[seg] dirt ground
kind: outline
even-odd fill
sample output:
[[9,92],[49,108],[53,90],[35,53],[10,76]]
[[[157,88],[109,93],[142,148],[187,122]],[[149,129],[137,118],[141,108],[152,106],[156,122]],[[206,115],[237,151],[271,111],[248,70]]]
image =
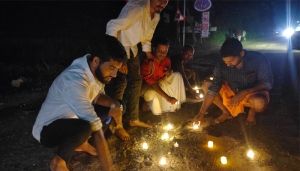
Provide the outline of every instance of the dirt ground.
[[[128,128],[132,140],[124,143],[112,135],[108,135],[108,141],[115,165],[118,170],[135,171],[133,170],[148,171],[171,170],[178,171],[187,170],[192,171],[225,170],[254,171],[258,170],[267,171],[286,171],[299,170],[300,166],[299,106],[299,96],[293,96],[291,90],[282,86],[286,79],[280,80],[285,77],[288,72],[273,69],[276,85],[271,94],[271,101],[267,110],[262,114],[258,116],[257,126],[251,127],[244,126],[245,114],[219,125],[210,126],[200,131],[194,131],[183,125],[187,120],[195,115],[200,105],[199,103],[187,103],[183,105],[181,110],[161,116],[153,116],[150,112],[142,113],[142,119],[148,122],[155,124],[155,128],[151,129],[144,129]],[[51,81],[42,82],[38,85],[32,86],[28,86],[24,88],[7,88],[2,94],[0,101],[0,170],[11,171],[36,171],[49,170],[49,160],[53,154],[51,149],[44,148],[38,142],[34,140],[31,134],[31,130],[35,119],[41,104],[46,94]],[[99,170],[99,164],[97,158],[81,153],[75,153],[73,158],[69,166],[73,171],[92,171]],[[162,126],[169,122],[173,123],[175,129],[169,132],[173,139],[165,142],[160,139],[162,132],[163,134]],[[212,106],[207,117],[210,120],[219,114],[219,110]],[[254,160],[249,160],[246,156],[246,150],[251,147],[256,153]],[[220,165],[220,156],[226,156],[228,160],[228,165],[224,166]],[[163,155],[167,160],[167,166],[159,166],[159,160]],[[146,152],[141,149],[141,142],[148,142],[149,148]],[[214,149],[208,149],[207,145],[208,140],[214,141]],[[280,57],[273,61],[277,66],[281,65]],[[180,146],[174,147],[175,141]]]

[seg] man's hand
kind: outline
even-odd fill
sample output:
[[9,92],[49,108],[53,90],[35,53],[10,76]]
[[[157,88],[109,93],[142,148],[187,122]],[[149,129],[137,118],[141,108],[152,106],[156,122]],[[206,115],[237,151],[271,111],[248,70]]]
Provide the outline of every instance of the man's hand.
[[231,106],[235,106],[239,105],[240,102],[246,97],[247,93],[246,91],[241,91],[239,92],[234,96],[231,98],[230,103]]
[[119,72],[123,73],[121,74],[126,74],[127,76],[128,72],[128,68],[127,64],[123,64],[119,70]]
[[176,98],[172,97],[168,97],[167,100],[169,102],[172,104],[175,104],[178,100]]
[[101,166],[104,171],[112,171],[113,169],[113,164],[111,156],[106,139],[105,138],[102,129],[101,129],[97,131],[92,133],[92,135],[94,138],[96,148],[98,155],[99,161],[100,159]]
[[109,116],[113,117],[113,118],[115,121],[117,126],[123,126],[122,121],[122,115],[123,109],[119,104],[115,105],[117,104],[113,104],[110,109],[109,112]]

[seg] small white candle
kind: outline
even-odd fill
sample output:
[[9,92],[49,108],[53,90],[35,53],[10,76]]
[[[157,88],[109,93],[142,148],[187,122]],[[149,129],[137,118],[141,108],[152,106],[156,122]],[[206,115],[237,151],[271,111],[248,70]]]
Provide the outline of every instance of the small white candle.
[[250,148],[247,152],[247,157],[252,160],[254,159],[255,155],[254,151],[251,149]]
[[172,130],[174,128],[173,124],[169,123],[166,125],[165,125],[163,129],[167,131]]
[[196,122],[193,122],[192,129],[196,130],[199,129],[200,125],[200,121]]
[[179,145],[176,141],[174,144],[175,149],[176,148],[180,146]]
[[226,165],[228,163],[227,158],[228,157],[223,156],[222,155],[220,159],[221,163],[221,164]]
[[196,92],[198,95],[200,93],[199,89],[197,89]]
[[215,78],[211,76],[211,77],[208,78],[211,80],[213,80]]
[[213,148],[214,145],[213,141],[208,141],[208,145],[207,143],[208,147],[209,148]]
[[192,89],[197,90],[199,89],[198,86],[196,86]]
[[167,161],[166,157],[161,157],[159,163],[160,166],[163,166],[167,165]]
[[170,138],[169,134],[166,132],[162,134],[161,139],[161,140],[166,141]]
[[204,98],[204,94],[202,93],[200,93],[199,96],[201,99]]
[[143,142],[142,145],[142,149],[146,151],[147,149],[148,151],[149,146],[147,142]]

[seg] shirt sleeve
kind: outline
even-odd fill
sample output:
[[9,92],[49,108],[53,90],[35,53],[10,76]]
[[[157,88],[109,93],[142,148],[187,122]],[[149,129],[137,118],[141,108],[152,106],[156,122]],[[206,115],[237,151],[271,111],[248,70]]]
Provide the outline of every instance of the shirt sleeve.
[[221,66],[221,63],[218,63],[214,69],[213,74],[214,79],[211,86],[208,89],[208,94],[215,95],[220,91],[222,84]]
[[123,8],[120,13],[120,14],[117,19],[110,20],[107,24],[106,29],[106,34],[116,37],[118,37],[118,33],[119,31],[127,29],[130,26],[141,17],[143,12],[143,8],[140,6],[136,4],[130,3],[128,2]]
[[269,89],[271,89],[273,85],[273,76],[270,63],[268,59],[266,57],[262,56],[261,57],[262,60],[258,63],[258,82],[261,83],[265,84],[268,88]]
[[90,122],[91,127],[92,131],[96,131],[101,129],[102,128],[102,124],[100,119],[97,115],[92,104],[88,98],[88,82],[82,77],[78,76],[77,78],[72,78],[76,80],[68,81],[69,85],[65,87],[62,94],[64,99],[67,104],[74,112],[78,117],[89,122]]
[[152,60],[146,60],[142,63],[141,68],[141,74],[143,78],[143,80],[147,83],[145,84],[152,85],[156,83],[157,82],[153,79],[153,75],[155,71],[154,70],[154,65]]

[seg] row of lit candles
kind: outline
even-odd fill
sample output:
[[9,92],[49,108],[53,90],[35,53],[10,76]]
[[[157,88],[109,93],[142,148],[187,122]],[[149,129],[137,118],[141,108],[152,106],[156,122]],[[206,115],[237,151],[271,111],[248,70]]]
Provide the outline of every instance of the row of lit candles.
[[[161,140],[166,141],[172,140],[174,138],[170,137],[170,136],[168,132],[164,132],[161,137]],[[249,149],[246,154],[249,159],[253,160],[255,156],[255,154],[253,150],[251,149]],[[167,158],[164,156],[160,158],[159,163],[160,166],[165,166],[167,163]],[[169,123],[163,127],[164,130],[169,131],[173,129],[174,128],[173,124]],[[226,156],[221,156],[220,159],[221,164],[223,165],[227,165],[228,161]],[[194,122],[191,129],[196,130],[200,128],[200,122]],[[149,146],[147,142],[143,142],[142,144],[142,148],[145,152],[146,151],[149,149]],[[207,142],[207,146],[209,149],[213,149],[214,147],[214,142],[210,140]],[[173,146],[178,149],[179,145],[176,141]]]

